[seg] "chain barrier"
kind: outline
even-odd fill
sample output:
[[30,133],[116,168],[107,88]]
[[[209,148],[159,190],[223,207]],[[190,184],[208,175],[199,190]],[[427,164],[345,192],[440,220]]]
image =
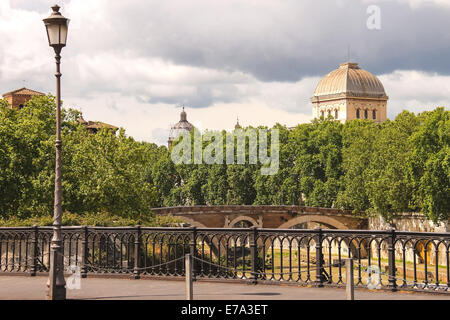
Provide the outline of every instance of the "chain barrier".
[[[306,269],[293,272],[275,272],[259,271],[255,273],[261,278],[267,278],[268,276],[281,275],[292,275],[299,274],[307,272],[308,273],[314,272],[316,270]],[[390,277],[389,274],[380,270],[377,272],[367,271],[371,266],[366,266],[354,260],[356,264],[353,269],[359,270],[364,273],[369,274],[369,281],[368,285],[372,284],[371,283],[371,274],[380,274],[380,279],[379,283],[381,286],[381,275]],[[194,257],[194,260],[220,268],[228,270],[234,273],[242,272],[243,273],[254,273],[250,270],[244,270],[233,268],[228,267],[213,263],[209,261],[196,257]],[[392,277],[397,281],[401,281],[413,287],[422,285],[428,285],[424,283],[420,283],[402,278],[396,277]],[[321,266],[323,271],[331,267],[339,267],[334,264]],[[345,269],[345,266],[340,265],[340,267]]]
[[[396,276],[391,277],[393,276],[389,275],[389,273],[383,272],[380,270],[377,272],[370,272],[366,270],[362,269],[364,268],[367,269],[371,266],[365,266],[360,263],[359,262],[354,260],[357,265],[357,266],[354,267],[354,269],[361,270],[361,272],[370,274],[377,273],[380,275],[380,279],[379,282],[381,286],[381,276],[381,275],[386,276],[391,278],[392,277],[397,283],[397,281],[401,281],[404,285],[405,283],[410,286],[413,287],[417,287],[422,285],[425,287],[431,285],[428,283],[423,282],[421,283],[405,279],[404,277],[400,278]],[[450,288],[444,287],[442,288],[447,290]],[[440,289],[440,286],[436,287]],[[377,268],[379,268],[378,265]],[[357,268],[360,267],[359,269]]]
[[[206,260],[204,260],[200,258],[194,256],[193,259],[198,261],[204,263],[221,268],[229,270],[235,273],[240,272],[245,272],[248,270],[241,270],[224,266],[216,264]],[[248,272],[250,272],[249,270]]]
[[[151,269],[154,269],[162,266],[166,266],[175,262],[182,260],[184,261],[185,259],[185,257],[179,257],[181,258],[174,259],[170,261],[162,263],[157,265],[141,268],[135,268],[133,267],[129,269],[124,269],[127,271],[132,271],[136,270],[143,271]],[[109,270],[114,269],[114,267],[100,267],[88,264],[85,264],[84,266],[98,271],[100,270],[104,270],[108,271]]]
[[[301,270],[294,272],[281,272],[277,273],[273,272],[257,271],[256,273],[262,277],[263,278],[272,275],[293,275],[302,273],[306,272],[310,273],[316,270],[305,269],[307,270]],[[243,272],[254,273],[250,270],[244,270],[233,268],[228,267],[213,263],[209,261],[201,259],[197,257],[194,257],[194,260],[214,266],[220,268],[226,269],[231,271],[235,273],[239,272]],[[328,268],[334,265],[324,265],[326,266],[322,266],[322,269]]]

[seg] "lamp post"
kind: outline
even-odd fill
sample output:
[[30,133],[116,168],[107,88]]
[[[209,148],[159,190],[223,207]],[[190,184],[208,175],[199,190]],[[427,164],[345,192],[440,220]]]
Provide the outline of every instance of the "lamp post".
[[69,20],[61,15],[59,11],[60,8],[57,4],[52,7],[53,12],[49,17],[43,20],[46,28],[49,44],[55,50],[56,68],[56,139],[55,143],[56,149],[55,182],[54,210],[53,223],[53,236],[51,241],[50,260],[50,272],[47,284],[48,290],[48,298],[51,300],[66,300],[66,292],[64,274],[63,242],[61,233],[62,217],[62,185],[61,162],[62,147],[61,134],[61,98],[60,81],[61,75],[60,70],[61,50],[66,44]]

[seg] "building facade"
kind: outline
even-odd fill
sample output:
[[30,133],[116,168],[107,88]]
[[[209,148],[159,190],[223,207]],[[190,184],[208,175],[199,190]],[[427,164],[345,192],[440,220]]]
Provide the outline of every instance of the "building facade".
[[322,79],[317,86],[311,101],[313,105],[313,117],[317,119],[331,117],[342,122],[355,119],[369,119],[378,122],[384,122],[387,118],[387,105],[388,97],[385,92],[383,85],[379,79],[369,72],[360,68],[357,63],[348,63],[341,64],[339,68],[331,72]]
[[86,121],[83,117],[81,113],[78,119],[78,122],[84,125],[89,132],[96,134],[99,130],[104,129],[112,131],[115,135],[119,128],[115,126],[105,123],[98,121]]
[[[45,94],[40,92],[23,87],[19,89],[3,94],[3,98],[7,101],[10,109],[20,110],[24,107],[27,102],[31,100],[33,96],[45,96]],[[110,130],[115,134],[119,128],[115,126],[105,123],[98,121],[88,121],[84,120],[81,113],[78,120],[81,124],[85,125],[88,131],[93,133],[97,133],[100,129],[104,129]]]
[[18,110],[23,108],[26,102],[27,102],[32,99],[33,96],[44,96],[45,94],[40,92],[29,89],[28,89],[24,87],[19,89],[3,94],[3,98],[7,100],[10,109],[14,109]]

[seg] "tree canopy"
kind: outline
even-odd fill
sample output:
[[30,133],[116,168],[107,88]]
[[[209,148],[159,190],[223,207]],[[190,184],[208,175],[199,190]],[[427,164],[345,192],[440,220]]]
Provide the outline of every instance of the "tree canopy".
[[[83,215],[91,213],[96,214],[103,212],[114,216],[133,219],[150,214],[152,207],[158,205],[158,192],[154,185],[146,179],[150,164],[156,163],[167,150],[154,144],[136,141],[132,138],[126,136],[123,129],[116,135],[112,131],[105,129],[93,134],[87,131],[85,127],[77,121],[80,112],[72,109],[62,111],[63,169],[63,209],[67,212]],[[5,101],[0,101],[0,195],[0,217],[7,219],[13,217],[17,219],[25,219],[34,217],[51,216],[53,211],[55,156],[55,98],[50,96],[32,98],[22,110],[9,110]]]
[[[102,217],[110,216],[137,221],[143,217],[151,217],[151,208],[161,206],[240,204],[258,204],[267,205],[286,204],[349,209],[359,214],[381,215],[389,220],[397,213],[408,211],[422,212],[434,221],[449,219],[450,215],[450,112],[441,107],[418,115],[405,111],[399,114],[395,120],[377,124],[367,120],[354,120],[343,123],[323,118],[290,129],[278,124],[274,128],[279,129],[279,170],[273,175],[261,175],[261,163],[249,163],[248,155],[249,137],[246,137],[246,163],[176,164],[172,161],[170,151],[164,146],[137,141],[126,135],[122,128],[117,135],[106,128],[93,135],[78,120],[79,112],[73,109],[63,110],[62,132],[63,144],[63,209],[73,215],[97,214]],[[35,97],[20,110],[10,110],[5,100],[0,100],[0,215],[0,220],[51,217],[53,211],[55,116],[55,102],[53,96]],[[203,150],[216,139],[208,132],[209,141],[203,141]],[[220,144],[225,154],[227,143]]]
[[[380,124],[367,120],[354,120],[343,123],[328,119],[321,119],[289,129],[278,124],[274,128],[279,129],[280,166],[277,174],[266,176],[260,173],[260,164],[250,164],[247,151],[245,165],[201,164],[186,164],[171,166],[164,181],[171,179],[174,183],[170,192],[166,184],[155,184],[157,189],[167,190],[162,203],[176,205],[256,204],[265,205],[276,205],[281,204],[339,208],[351,210],[357,214],[380,215],[389,220],[400,212],[421,212],[434,221],[450,219],[450,119],[450,113],[442,107],[416,115],[407,111],[402,112],[392,121],[388,120]],[[246,142],[248,148],[249,138]]]

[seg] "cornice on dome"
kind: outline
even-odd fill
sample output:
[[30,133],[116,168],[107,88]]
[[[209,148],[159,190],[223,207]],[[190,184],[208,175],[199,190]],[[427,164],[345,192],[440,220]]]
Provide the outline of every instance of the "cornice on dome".
[[340,97],[344,98],[351,97],[363,97],[386,100],[388,99],[381,81],[375,76],[369,72],[359,67],[357,63],[348,62],[341,64],[339,68],[331,72],[322,79],[317,86],[311,101],[321,101],[324,99],[335,99]]

